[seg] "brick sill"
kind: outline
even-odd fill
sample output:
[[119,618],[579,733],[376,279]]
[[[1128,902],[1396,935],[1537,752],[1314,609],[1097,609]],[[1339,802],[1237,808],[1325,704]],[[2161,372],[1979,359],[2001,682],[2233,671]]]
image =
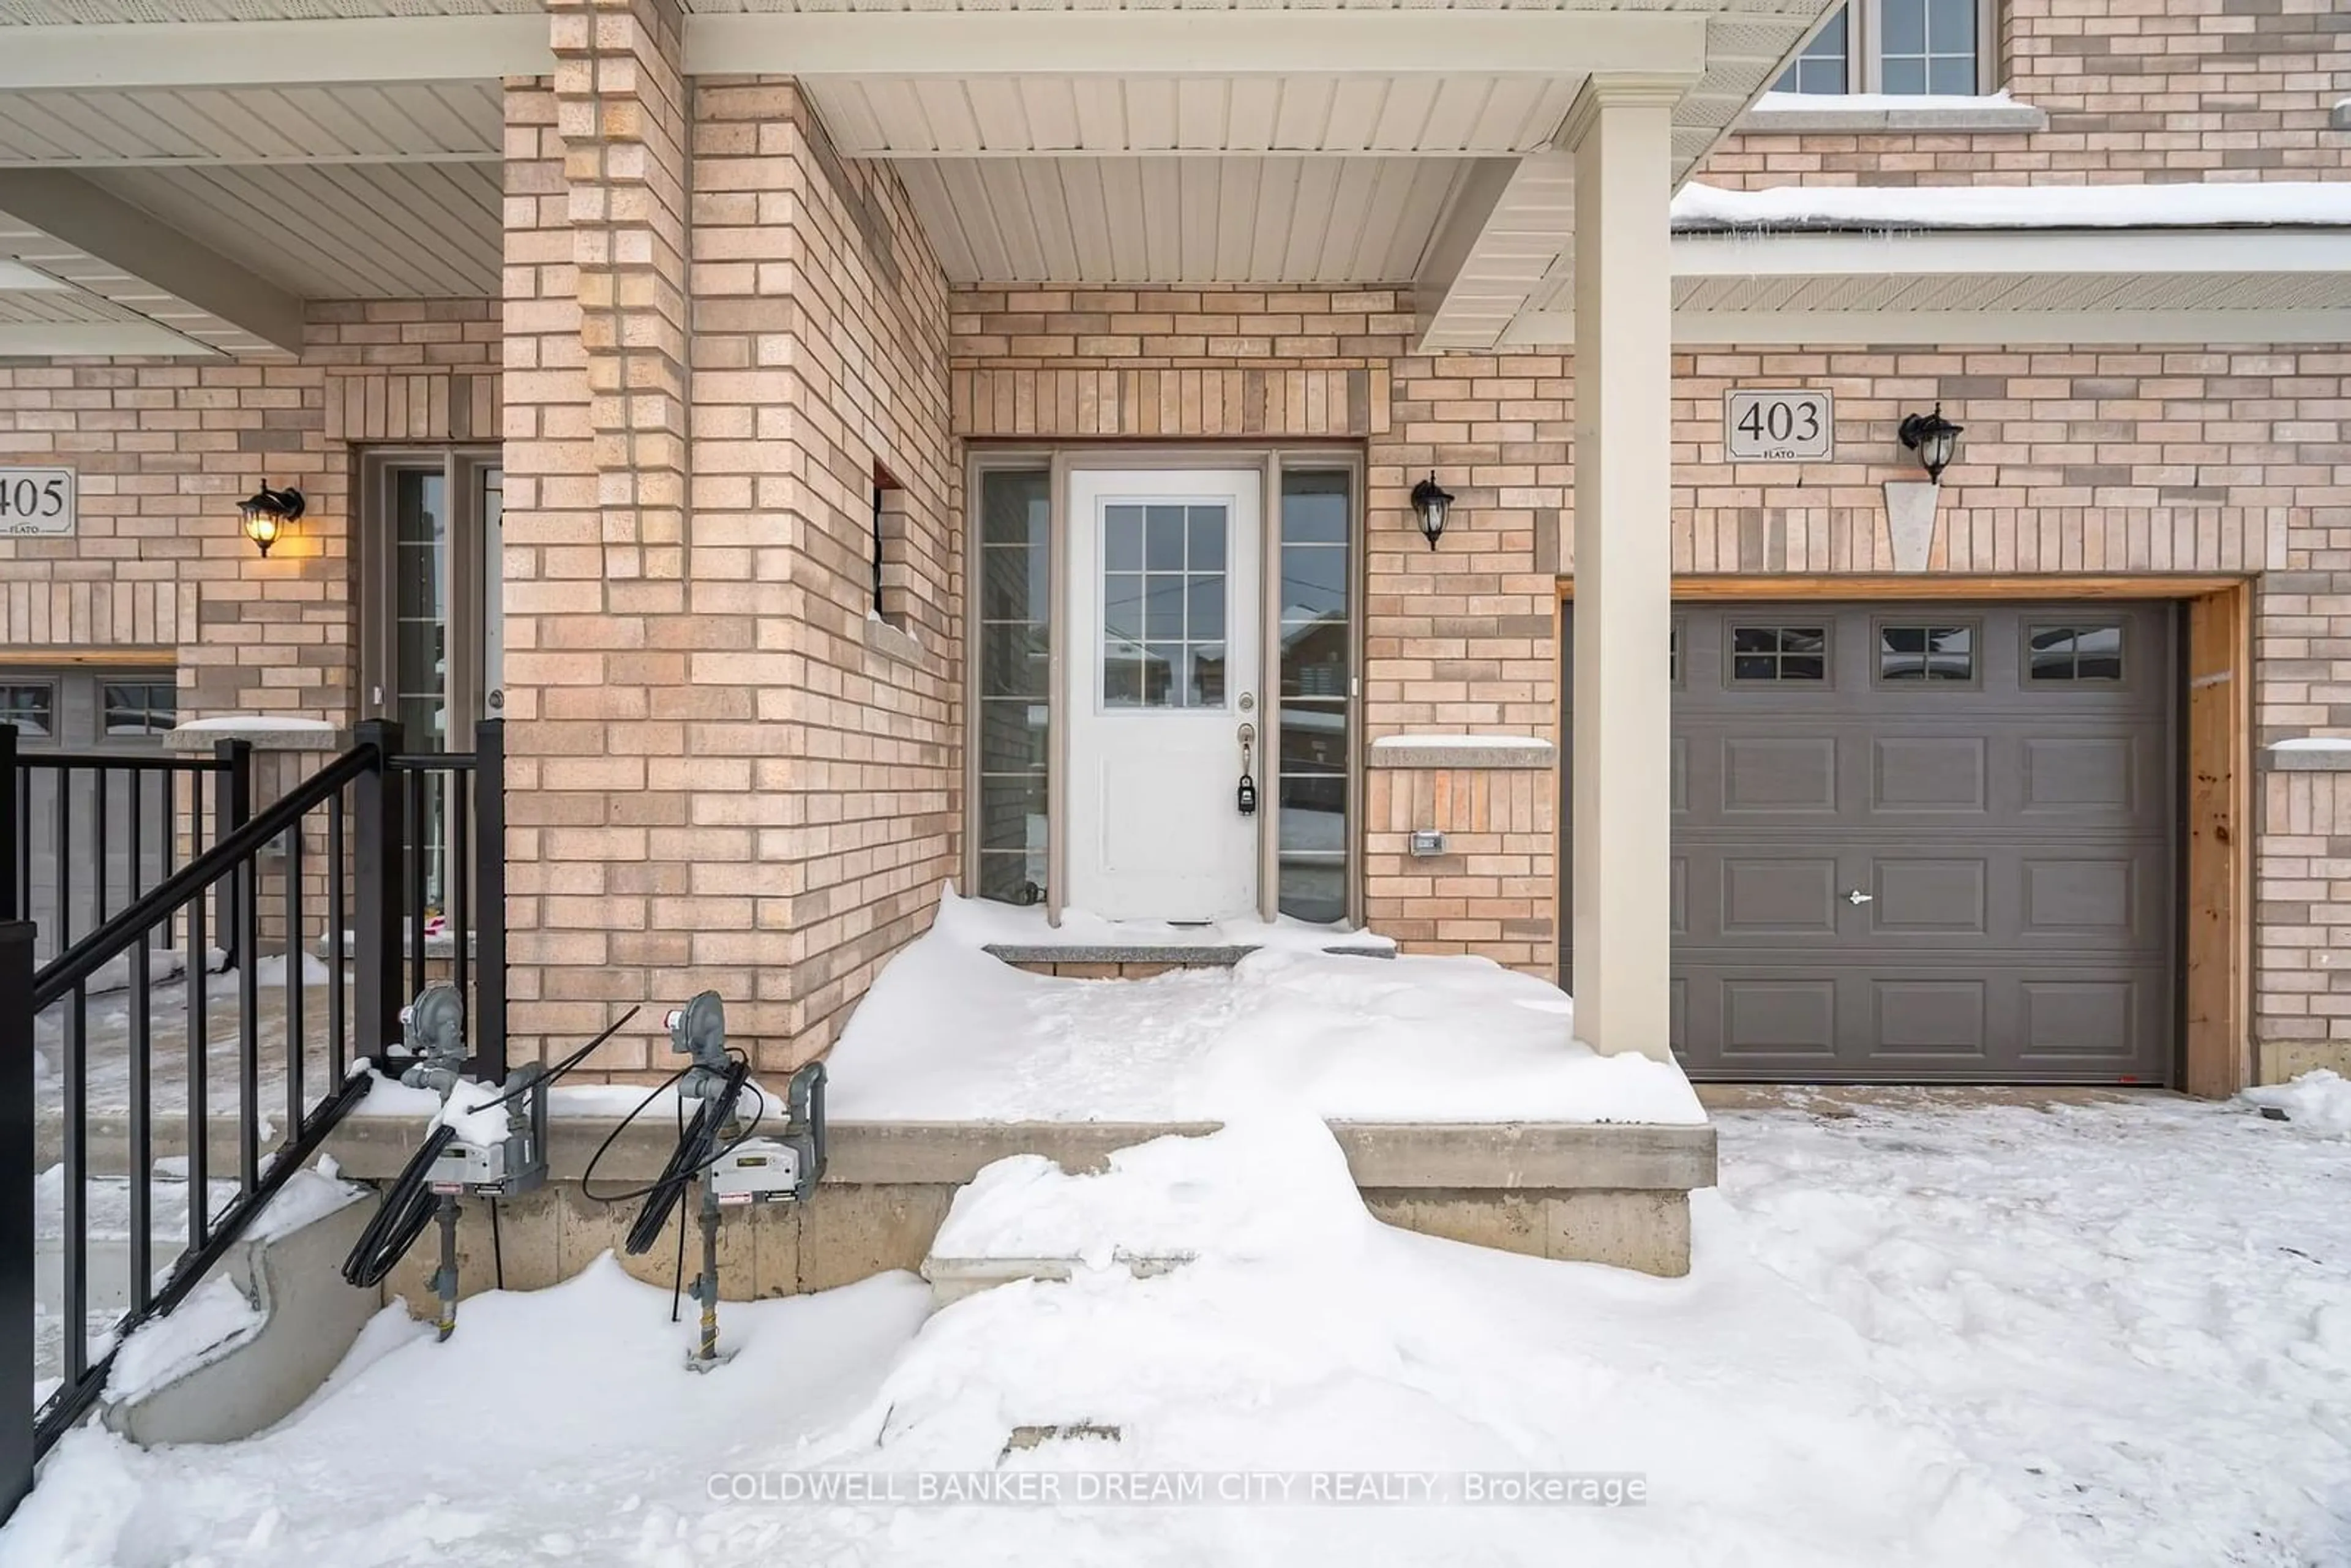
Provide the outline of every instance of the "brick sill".
[[1367,765],[1378,769],[1468,769],[1546,770],[1555,765],[1557,747],[1540,737],[1493,736],[1397,735],[1377,737],[1368,748]]
[[2351,772],[2351,739],[2337,739],[2317,744],[2274,743],[2262,748],[2261,765],[2267,771]]
[[1735,129],[1755,134],[1890,132],[1989,133],[2030,134],[2047,130],[2048,113],[2035,106],[2002,99],[1987,99],[1979,104],[1902,108],[1889,106],[1881,99],[1841,104],[1825,94],[1820,106],[1799,109],[1757,107],[1748,110]]
[[860,622],[863,645],[868,651],[931,674],[943,673],[944,662],[913,634],[883,620],[869,615]]

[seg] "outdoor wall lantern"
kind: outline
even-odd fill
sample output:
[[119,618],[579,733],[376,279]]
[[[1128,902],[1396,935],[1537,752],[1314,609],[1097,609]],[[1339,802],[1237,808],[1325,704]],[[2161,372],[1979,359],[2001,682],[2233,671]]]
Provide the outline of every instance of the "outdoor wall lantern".
[[244,533],[257,548],[265,559],[273,544],[277,542],[286,526],[302,517],[305,510],[305,498],[299,490],[291,486],[275,491],[263,483],[253,496],[239,503]]
[[1433,473],[1415,486],[1410,498],[1421,529],[1434,551],[1447,525],[1449,508],[1455,497],[1437,485]]
[[1902,444],[1916,453],[1930,481],[1939,486],[1940,476],[1952,459],[1964,427],[1943,418],[1938,402],[1931,414],[1911,414],[1903,418],[1896,434]]

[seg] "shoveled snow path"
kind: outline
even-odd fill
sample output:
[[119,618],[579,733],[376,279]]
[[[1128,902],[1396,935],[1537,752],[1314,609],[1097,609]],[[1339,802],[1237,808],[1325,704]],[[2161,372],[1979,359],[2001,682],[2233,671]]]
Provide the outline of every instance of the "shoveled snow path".
[[1864,1374],[1989,1469],[2005,1494],[2062,1526],[2093,1561],[2143,1568],[2351,1564],[2351,1139],[2261,1119],[2243,1107],[2152,1096],[2125,1103],[1954,1110],[1918,1094],[1913,1107],[1858,1109],[1791,1092],[1792,1110],[1719,1113],[1722,1187],[1754,1257],[1858,1331]]

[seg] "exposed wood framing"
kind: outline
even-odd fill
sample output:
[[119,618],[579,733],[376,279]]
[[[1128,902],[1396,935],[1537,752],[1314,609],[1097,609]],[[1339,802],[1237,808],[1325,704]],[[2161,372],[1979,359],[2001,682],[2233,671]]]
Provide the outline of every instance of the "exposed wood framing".
[[178,662],[178,648],[174,646],[93,648],[83,646],[22,647],[0,649],[0,670],[47,669],[64,667],[94,667],[162,670],[173,667]]
[[2179,1085],[2191,1094],[2225,1098],[2252,1082],[2249,1015],[2251,912],[2249,887],[2251,692],[2248,588],[2239,584],[2190,600],[2188,608],[2185,861],[2181,884],[2185,913],[2183,1069]]

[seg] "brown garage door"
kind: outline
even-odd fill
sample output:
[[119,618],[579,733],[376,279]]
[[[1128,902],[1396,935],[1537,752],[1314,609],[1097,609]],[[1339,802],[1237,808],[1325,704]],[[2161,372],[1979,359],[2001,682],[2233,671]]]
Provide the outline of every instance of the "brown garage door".
[[1731,1080],[2166,1082],[2174,1037],[2174,671],[2169,610],[2158,604],[1798,605],[1678,605],[1676,619],[1674,775],[1675,1044],[1692,1076]]

